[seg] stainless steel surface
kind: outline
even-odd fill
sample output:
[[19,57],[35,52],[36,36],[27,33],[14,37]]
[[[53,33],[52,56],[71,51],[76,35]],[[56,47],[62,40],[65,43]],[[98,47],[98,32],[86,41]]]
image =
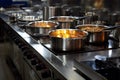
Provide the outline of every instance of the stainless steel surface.
[[16,10],[12,9],[14,10],[9,10],[4,12],[4,14],[8,15],[11,23],[13,23],[17,21],[18,19],[19,18],[20,18],[25,15],[26,15],[28,14],[21,10]]
[[59,25],[59,23],[52,21],[36,21],[28,23],[25,27],[26,27],[25,30],[28,34],[33,35],[37,34],[38,35],[46,35],[46,37],[49,33],[49,31],[56,29]]
[[[100,75],[94,71],[90,69],[88,68],[90,67],[86,67],[88,66],[81,64],[83,63],[79,63],[76,61],[74,62],[75,68],[79,69],[82,73],[83,73],[89,77],[89,79],[96,80],[96,79],[99,80],[108,80],[106,78]],[[79,65],[78,66],[78,64],[79,64]]]
[[48,19],[51,17],[55,16],[59,16],[63,15],[63,10],[61,6],[49,6],[49,18]]
[[112,31],[112,35],[110,36],[113,36],[116,40],[120,41],[120,35],[119,31],[120,33],[120,28],[118,28]]
[[48,7],[43,7],[43,20],[48,20],[49,18],[49,11]]
[[32,50],[33,48],[33,50],[40,60],[41,58],[43,62],[48,65],[49,68],[51,69],[62,78],[62,80],[64,79],[67,80],[65,79],[70,80],[85,80],[84,78],[75,72],[74,71],[72,66],[69,66],[69,64],[63,64],[63,62],[56,56],[50,51],[41,44],[39,43],[31,37],[25,32],[18,27],[17,25],[13,25],[9,24],[9,19],[7,23],[7,15],[5,19],[4,17],[3,20],[6,20],[6,22],[5,22],[1,20],[0,21],[2,21],[3,24],[4,22],[4,27],[10,29],[11,32],[11,29],[13,33],[15,32],[16,34],[14,35],[17,35],[17,38],[22,40],[24,42],[28,44],[29,44],[29,47],[30,45]]
[[[66,54],[60,55],[59,53],[58,55],[54,53],[58,53],[53,51],[52,51],[48,48],[42,44],[38,42],[29,35],[17,25],[15,24],[10,24],[9,19],[10,18],[4,15],[0,16],[1,18],[2,16],[3,22],[1,19],[0,21],[2,24],[0,25],[5,27],[8,31],[5,31],[6,33],[9,32],[9,31],[14,33],[14,34],[17,39],[17,40],[21,40],[24,43],[33,51],[34,51],[34,55],[35,53],[38,57],[40,59],[46,64],[47,64],[47,66],[57,74],[62,78],[62,80],[66,79],[69,80],[86,80],[83,76],[75,72],[77,71],[73,70],[75,69],[75,65],[74,60],[80,61],[93,60],[94,60],[96,55],[105,56],[107,58],[111,58],[120,57],[120,49],[119,47],[115,48],[104,49],[97,51],[80,52],[72,52],[75,54],[70,54],[70,52],[69,52]],[[120,46],[120,42],[118,42],[117,45]],[[110,47],[112,46],[112,42],[109,46]],[[13,39],[12,37],[11,39]],[[92,46],[91,48],[93,48]],[[95,74],[94,75],[95,77]]]
[[80,31],[76,29],[55,29],[57,30],[52,30],[49,34],[49,35],[51,39],[51,47],[53,50],[60,51],[73,51],[82,49],[84,46],[87,35],[88,35],[87,32],[83,31]]
[[[78,25],[77,27],[78,29],[88,31],[89,35],[87,38],[87,42],[92,43],[97,43],[104,42],[108,41],[109,36],[112,30],[110,30],[108,28],[110,27],[102,25],[101,25],[87,24],[85,25]],[[101,30],[99,29],[97,29],[97,27],[100,28],[101,28]],[[105,30],[107,29],[108,29],[109,30]],[[103,27],[104,29],[102,29]],[[92,29],[92,27],[93,27],[93,28]],[[91,29],[90,30],[90,28],[91,28]],[[95,28],[96,28],[96,29],[95,29]]]
[[79,21],[78,19],[77,21],[78,17],[70,16],[52,16],[54,17],[50,17],[49,19],[60,23],[60,24],[59,28],[62,29],[66,29],[75,28],[75,27]]
[[18,18],[18,20],[23,21],[24,21],[28,22],[41,20],[41,17],[38,15],[23,15],[22,17]]

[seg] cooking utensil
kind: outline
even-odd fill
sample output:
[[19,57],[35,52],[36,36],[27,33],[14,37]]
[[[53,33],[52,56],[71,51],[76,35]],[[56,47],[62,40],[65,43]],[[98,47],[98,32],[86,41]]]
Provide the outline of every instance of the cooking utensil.
[[37,21],[41,20],[41,17],[37,15],[26,15],[24,16],[23,16],[18,19],[19,21],[28,22]]
[[109,27],[104,25],[97,25],[91,24],[87,24],[85,25],[80,25],[76,26],[76,28],[84,31],[87,31],[89,34],[87,38],[87,42],[92,43],[102,43],[108,41],[109,36],[112,30],[113,29]]
[[34,21],[36,22],[31,22],[26,25],[26,30],[25,28],[26,32],[27,32],[32,35],[37,34],[38,36],[38,34],[43,36],[44,34],[44,36],[49,34],[48,33],[48,32],[54,29],[56,29],[56,28],[59,24],[59,23],[51,21]]
[[80,22],[78,21],[82,18],[70,16],[54,16],[49,18],[51,19],[49,20],[55,21],[60,23],[59,29],[70,29],[70,28],[74,29],[75,27],[73,26],[75,26]]
[[120,26],[113,26],[109,27],[104,29],[105,30],[113,30],[119,27]]
[[53,50],[62,51],[70,51],[79,50],[83,48],[85,43],[85,40],[88,34],[86,31],[81,31],[77,29],[55,29],[57,30],[53,30],[49,32],[50,40],[51,38],[51,47]]
[[26,13],[21,10],[7,10],[9,11],[5,11],[4,14],[8,15],[11,23],[15,23],[19,18],[25,15],[28,15]]

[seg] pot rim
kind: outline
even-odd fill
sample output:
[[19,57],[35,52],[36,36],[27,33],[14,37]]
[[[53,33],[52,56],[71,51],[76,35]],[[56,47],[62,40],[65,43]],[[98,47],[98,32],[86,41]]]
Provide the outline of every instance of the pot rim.
[[[42,19],[40,16],[36,15],[27,15],[23,16],[17,19],[20,21],[25,21],[29,22],[34,21],[38,21]],[[30,18],[30,17],[34,18],[30,20],[26,18]]]
[[[78,29],[57,29],[55,30],[52,30],[48,32],[48,33],[50,38],[54,38],[63,39],[71,39],[69,40],[75,39],[73,40],[78,39],[86,39],[88,35],[88,32],[86,31],[82,31]],[[50,34],[57,30],[73,30],[79,31],[85,33],[85,36],[81,38],[82,37],[76,37],[72,38],[70,37],[66,38],[58,37],[51,36]]]
[[[51,21],[47,21],[41,20],[43,21],[37,21],[31,22],[26,25],[28,29],[29,28],[41,28],[46,29],[47,27],[47,29],[55,27],[53,28],[55,28],[60,25],[59,24],[58,22]],[[50,22],[51,22],[55,24],[55,26],[48,27],[38,26],[40,27],[32,26],[32,24],[39,22],[47,22],[45,23]]]
[[98,32],[91,32],[87,31],[87,32],[92,33],[99,33],[109,31],[111,31],[111,29],[109,29],[110,27],[105,25],[93,24],[81,24],[83,25],[78,25],[74,27],[77,29],[79,29],[79,27],[85,27],[90,26],[99,27],[103,27],[104,29],[102,31]]
[[[48,19],[50,20],[55,20],[53,21],[62,22],[56,19],[63,18],[65,18],[66,20],[69,19],[67,20],[72,19],[74,20],[70,21],[69,22],[73,22],[75,20],[81,19],[81,17],[71,16],[53,16]],[[69,21],[61,21],[63,22],[67,22]]]

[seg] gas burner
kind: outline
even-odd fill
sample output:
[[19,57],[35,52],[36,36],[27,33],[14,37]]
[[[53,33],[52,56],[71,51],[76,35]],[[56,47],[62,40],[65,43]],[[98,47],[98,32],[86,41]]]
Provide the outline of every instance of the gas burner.
[[[75,64],[77,64],[77,66],[75,65],[77,73],[78,71],[79,73],[81,71],[80,67],[81,69],[81,65],[84,70],[85,68],[90,70],[87,70],[92,72],[90,73],[92,74],[96,75],[94,74],[99,74],[103,77],[104,77],[108,80],[116,80],[120,79],[120,75],[119,77],[120,73],[120,65],[119,67],[120,62],[120,58],[113,58],[115,59],[111,58],[109,58],[105,60],[100,60],[96,59],[92,61],[82,61],[78,62],[80,61],[75,61]],[[85,70],[81,72],[85,73],[87,71],[85,71]]]
[[90,52],[104,50],[115,49],[120,47],[119,43],[118,45],[119,42],[114,39],[115,38],[110,37],[109,40],[103,43],[97,43],[99,44],[95,43],[97,44],[93,43],[95,44],[90,43],[86,43],[84,47],[82,49],[74,51],[63,51],[53,50],[51,47],[51,41],[49,36],[47,35],[48,36],[44,35],[34,34],[30,34],[34,39],[43,44],[43,46],[44,46],[52,51],[57,55],[61,55],[74,54],[82,53],[86,52]]
[[[43,35],[45,34],[42,35],[38,33],[39,34],[35,33],[28,33],[30,36],[40,43],[42,43],[43,47],[44,46],[51,51],[53,51],[55,55],[64,55],[77,54],[81,53],[90,52],[104,50],[115,49],[120,48],[119,41],[118,41],[112,37],[109,37],[108,41],[106,41],[102,43],[85,43],[84,47],[82,49],[74,51],[63,51],[53,50],[51,47],[51,40],[49,36],[50,35]],[[26,27],[23,25],[22,28],[24,31]],[[18,24],[21,25],[21,23]],[[24,24],[26,24],[25,22]]]

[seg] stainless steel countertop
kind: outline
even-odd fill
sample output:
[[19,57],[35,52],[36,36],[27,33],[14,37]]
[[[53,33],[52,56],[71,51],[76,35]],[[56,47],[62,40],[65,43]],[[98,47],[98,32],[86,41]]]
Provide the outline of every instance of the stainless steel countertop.
[[56,55],[52,52],[46,48],[40,43],[35,40],[23,30],[18,27],[17,25],[13,25],[9,23],[9,18],[3,15],[0,15],[1,18],[8,24],[10,28],[14,30],[15,33],[16,31],[17,35],[18,35],[22,38],[23,38],[25,42],[26,42],[39,54],[40,58],[42,57],[49,65],[58,71],[61,75],[65,77],[65,79],[70,80],[86,80],[83,77],[74,71],[74,60],[80,61],[89,60],[94,60],[96,55],[99,55],[104,56],[108,58],[110,58],[119,57],[120,55],[120,48],[115,49],[103,50],[91,52],[79,53],[72,54],[62,55]]
[[54,68],[54,70],[55,68],[57,72],[61,74],[62,77],[63,75],[64,79],[71,80],[86,80],[84,78],[75,72],[73,71],[72,67],[66,64],[67,65],[63,65],[63,63],[58,57],[57,59],[57,55],[56,57],[52,52],[47,49],[41,44],[36,41],[30,36],[16,25],[13,25],[9,23],[9,19],[6,15],[2,14],[1,13],[0,17],[4,20],[2,21],[4,25],[5,24],[4,28],[6,26],[11,28],[16,34],[17,32],[18,37],[19,36],[33,48],[34,48],[35,52],[36,50],[39,55],[41,59],[42,57],[44,61],[45,60],[46,63],[50,65],[50,67]]

